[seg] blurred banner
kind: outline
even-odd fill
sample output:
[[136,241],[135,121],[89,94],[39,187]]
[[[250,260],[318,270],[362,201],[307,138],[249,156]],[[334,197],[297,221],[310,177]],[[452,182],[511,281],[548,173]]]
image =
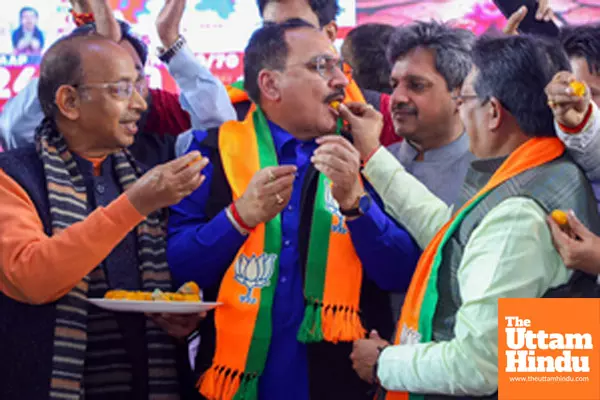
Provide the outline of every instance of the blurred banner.
[[[44,50],[59,37],[68,33],[75,27],[69,12],[70,6],[67,0],[17,0],[3,2],[0,18],[0,111],[5,102],[25,87],[38,72],[38,66]],[[199,60],[226,84],[241,78],[243,71],[243,50],[252,31],[261,24],[255,0],[188,0],[182,24],[182,31]],[[433,19],[451,22],[479,34],[501,30],[506,20],[490,0],[339,0],[342,11],[338,17],[340,41],[350,29],[358,24],[374,22],[402,25],[412,21]],[[134,31],[150,47],[150,57],[146,67],[150,86],[176,92],[178,88],[156,56],[156,48],[160,45],[155,28],[156,18],[165,0],[109,0],[117,18],[131,22]],[[600,0],[552,0],[553,7],[563,23],[576,24],[600,21]]]

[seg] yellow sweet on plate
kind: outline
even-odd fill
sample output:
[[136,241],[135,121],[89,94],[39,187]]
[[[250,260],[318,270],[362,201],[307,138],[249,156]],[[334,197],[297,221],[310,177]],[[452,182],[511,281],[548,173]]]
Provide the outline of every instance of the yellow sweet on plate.
[[585,94],[585,90],[586,90],[585,86],[582,82],[576,81],[572,81],[569,85],[575,95],[579,97],[583,97]]
[[200,288],[195,282],[191,281],[184,284],[179,288],[177,292],[179,293],[190,294],[199,294],[200,292]]
[[159,289],[155,289],[154,292],[118,290],[111,290],[107,291],[104,297],[105,299],[118,300],[143,301],[161,301],[184,302],[198,302],[202,301],[202,294],[200,289],[195,282],[187,282],[179,288],[177,292],[164,292]]
[[556,209],[552,211],[550,215],[551,215],[552,219],[561,227],[568,226],[568,220],[567,215],[564,211]]

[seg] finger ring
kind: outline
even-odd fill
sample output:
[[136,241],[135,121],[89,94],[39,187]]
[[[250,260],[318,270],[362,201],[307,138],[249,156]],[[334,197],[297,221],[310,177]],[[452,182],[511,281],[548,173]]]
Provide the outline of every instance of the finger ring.
[[277,202],[277,204],[283,204],[284,200],[280,195],[281,194],[277,193],[275,195]]
[[271,182],[275,181],[276,178],[273,172],[271,171],[273,170],[268,170],[269,181]]

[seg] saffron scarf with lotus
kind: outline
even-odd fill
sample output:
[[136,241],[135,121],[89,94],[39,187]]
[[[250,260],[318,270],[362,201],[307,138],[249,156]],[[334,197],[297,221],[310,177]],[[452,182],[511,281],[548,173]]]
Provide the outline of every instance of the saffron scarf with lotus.
[[[271,220],[256,227],[250,234],[226,272],[221,283],[218,300],[224,304],[215,311],[216,349],[212,364],[199,381],[201,393],[210,400],[254,400],[258,398],[258,381],[265,367],[272,331],[272,307],[277,284],[282,236],[281,219],[279,214]],[[326,341],[335,343],[339,341],[353,341],[364,337],[365,333],[359,317],[359,304],[362,279],[362,267],[354,248],[347,228],[330,191],[330,182],[324,175],[319,174],[309,238],[304,288],[306,306],[303,320],[298,333],[298,340],[305,343]],[[264,168],[278,165],[277,155],[268,123],[260,108],[256,107],[243,122],[229,121],[222,126],[219,133],[219,148],[224,171],[232,191],[234,201],[242,195],[255,173]]]
[[[407,293],[403,306],[395,340],[395,344],[403,345],[409,344],[432,342],[433,320],[438,301],[438,273],[442,260],[444,247],[468,214],[478,204],[495,188],[521,173],[547,163],[561,156],[564,151],[564,146],[557,138],[534,138],[527,141],[510,154],[486,184],[475,196],[465,203],[437,233],[424,251],[419,261]],[[385,400],[422,399],[422,395],[410,394],[406,392],[388,392]]]

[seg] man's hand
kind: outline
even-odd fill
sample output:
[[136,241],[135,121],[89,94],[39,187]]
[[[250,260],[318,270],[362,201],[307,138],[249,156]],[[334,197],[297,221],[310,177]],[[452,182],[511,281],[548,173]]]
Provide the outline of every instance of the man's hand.
[[167,313],[159,314],[145,314],[150,318],[169,335],[177,339],[184,339],[197,329],[200,321],[206,317],[206,311],[199,314],[171,314]]
[[180,26],[186,4],[186,0],[165,0],[165,3],[158,16],[156,22],[157,32],[164,48],[167,49],[171,47],[178,39],[180,32]]
[[73,9],[76,13],[93,13],[94,19],[96,26],[96,33],[111,39],[117,42],[121,41],[122,34],[120,26],[114,16],[108,0],[69,0],[70,3]]
[[208,158],[202,158],[198,151],[193,151],[183,156],[164,164],[155,167],[146,173],[125,192],[133,205],[142,215],[147,215],[156,210],[179,203],[182,199],[190,194],[200,186],[205,178],[200,172],[208,163]]
[[333,184],[332,189],[332,194],[342,210],[350,210],[363,192],[359,177],[360,161],[360,154],[347,139],[338,135],[327,135],[329,136],[318,137],[316,141],[319,145],[311,159],[316,169],[321,172],[330,179]]
[[580,270],[592,274],[600,274],[600,238],[586,228],[575,215],[572,211],[567,213],[568,225],[572,234],[565,233],[556,222],[548,215],[547,221],[550,227],[554,244],[565,264],[568,268]]
[[91,5],[89,4],[89,0],[69,0],[73,10],[77,13],[91,13],[92,11]]
[[270,220],[280,213],[290,200],[297,167],[292,165],[285,165],[276,167],[268,167],[259,171],[253,176],[244,193],[235,203],[236,208],[243,222],[250,227],[254,227]]
[[362,339],[358,340],[353,343],[353,350],[350,356],[355,371],[361,379],[369,383],[373,384],[374,367],[379,357],[381,350],[385,347],[389,345],[389,342],[385,341],[378,334],[374,329],[370,334],[368,339]]
[[383,117],[381,113],[368,104],[360,103],[353,103],[341,104],[338,110],[342,118],[349,123],[349,130],[352,135],[354,146],[359,152],[362,160],[364,160],[372,154],[380,145],[379,140],[383,126]]
[[548,100],[548,104],[553,112],[556,122],[569,128],[575,128],[583,122],[589,108],[591,101],[591,95],[589,87],[585,86],[585,93],[581,97],[576,95],[569,84],[577,79],[572,73],[565,71],[561,71],[556,74],[550,83],[546,86],[545,91]]
[[[517,35],[519,34],[518,30],[521,22],[523,21],[526,16],[528,12],[528,8],[526,6],[522,6],[516,11],[508,18],[507,23],[503,30],[504,33],[508,35]],[[541,21],[550,21],[554,16],[553,10],[551,9],[549,4],[549,0],[538,0],[539,5],[535,16],[536,20]]]

